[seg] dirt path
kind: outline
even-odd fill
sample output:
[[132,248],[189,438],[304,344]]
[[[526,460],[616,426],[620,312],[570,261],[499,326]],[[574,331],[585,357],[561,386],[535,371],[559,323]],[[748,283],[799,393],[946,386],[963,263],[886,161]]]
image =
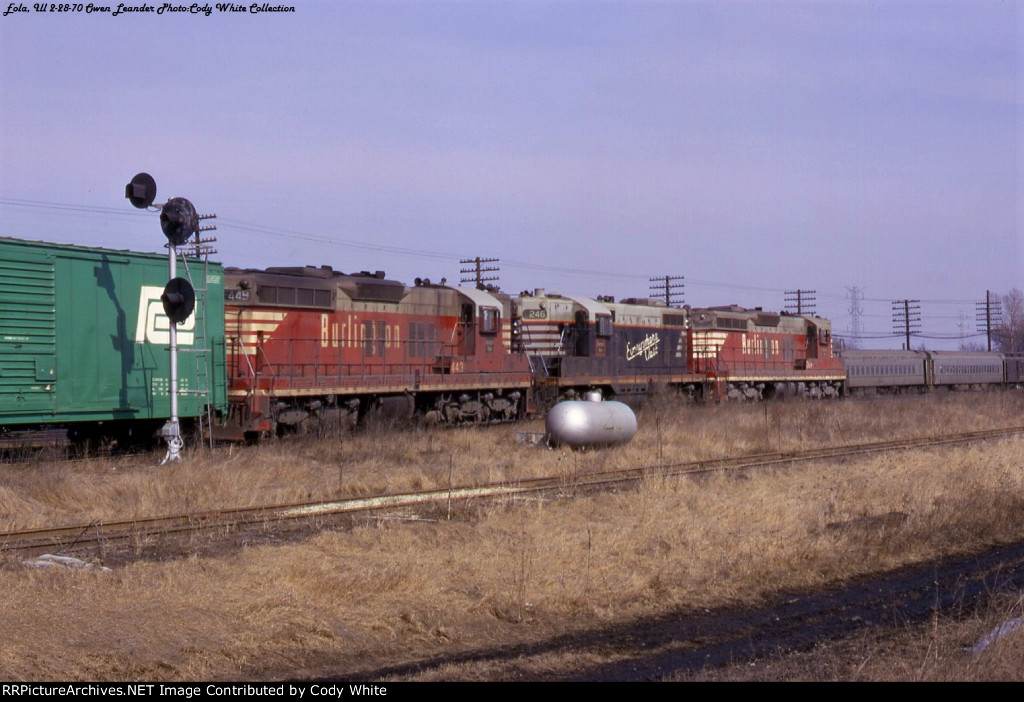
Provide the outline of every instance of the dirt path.
[[[348,672],[336,678],[328,673],[317,678],[353,680],[410,680],[429,677],[444,665],[444,679],[480,679],[602,681],[653,681],[679,674],[808,649],[821,642],[834,641],[869,626],[900,626],[925,619],[936,611],[955,614],[960,608],[967,610],[991,595],[1011,588],[1024,589],[1024,543],[1017,543],[977,554],[905,569],[820,592],[782,596],[775,605],[753,610],[722,610],[698,613],[686,612],[635,622],[628,625],[567,635],[529,644],[479,650],[396,666]],[[561,656],[614,661],[574,669],[572,673],[536,673],[530,659]]]

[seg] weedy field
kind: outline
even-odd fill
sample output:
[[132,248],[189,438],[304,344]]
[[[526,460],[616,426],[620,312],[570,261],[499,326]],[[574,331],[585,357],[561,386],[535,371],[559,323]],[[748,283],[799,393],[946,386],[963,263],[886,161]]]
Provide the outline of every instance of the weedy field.
[[710,682],[747,681],[912,681],[953,682],[1021,681],[1021,665],[1024,660],[1024,639],[1021,635],[1021,619],[1024,614],[1024,597],[1019,592],[998,595],[983,606],[969,611],[935,615],[927,621],[894,628],[867,628],[851,637],[773,659],[749,662],[674,676],[669,680]]
[[[965,446],[907,451],[754,472],[671,479],[651,477],[633,490],[550,501],[527,499],[461,508],[432,522],[376,519],[349,531],[324,531],[299,542],[253,546],[226,555],[134,563],[111,571],[28,569],[8,558],[0,570],[0,678],[10,680],[75,679],[239,679],[347,675],[426,658],[451,657],[466,651],[549,640],[561,634],[619,624],[657,614],[726,606],[755,606],[775,596],[1024,538],[1024,438]],[[158,468],[156,456],[4,465],[0,497],[0,526],[3,530],[326,498],[558,474],[571,486],[574,476],[603,469],[1010,426],[1024,423],[1024,393],[1004,393],[854,402],[677,407],[668,398],[640,410],[638,435],[628,446],[585,452],[532,448],[515,442],[516,432],[541,426],[515,425],[467,430],[392,432],[381,426],[317,443],[303,438],[209,455],[197,449],[184,464]],[[746,666],[747,674],[707,670],[709,679],[1020,679],[1024,630],[1003,637],[980,657],[961,650],[993,620],[1020,615],[1021,603],[1010,596],[966,621],[938,621],[906,630],[904,643],[884,645],[865,638],[805,654],[806,668]],[[514,672],[492,665],[452,665],[431,674],[444,679],[542,678],[594,663],[595,654],[552,653],[517,662]]]

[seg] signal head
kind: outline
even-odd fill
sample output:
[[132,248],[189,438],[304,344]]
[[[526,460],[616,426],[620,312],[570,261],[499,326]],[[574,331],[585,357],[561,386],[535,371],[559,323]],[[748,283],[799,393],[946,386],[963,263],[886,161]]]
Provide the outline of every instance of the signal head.
[[157,191],[155,181],[148,173],[138,173],[126,187],[125,197],[130,200],[131,204],[135,207],[140,209],[144,209],[150,206],[155,200]]
[[171,280],[167,284],[161,297],[164,311],[172,323],[180,324],[187,320],[194,310],[196,298],[193,286],[186,279],[178,277]]
[[166,237],[173,246],[184,244],[189,238],[198,233],[198,216],[194,207],[190,201],[184,198],[172,198],[163,206],[160,217],[161,228]]

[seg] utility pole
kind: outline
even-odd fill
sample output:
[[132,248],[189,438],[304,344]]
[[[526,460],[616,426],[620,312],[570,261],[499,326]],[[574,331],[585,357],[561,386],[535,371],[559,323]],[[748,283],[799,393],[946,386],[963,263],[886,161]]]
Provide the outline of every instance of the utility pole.
[[998,297],[994,296],[987,289],[985,302],[976,302],[976,318],[978,331],[986,334],[987,340],[987,348],[990,353],[992,349],[992,337],[993,331],[1001,326],[1001,304]]
[[893,327],[894,334],[905,333],[905,349],[910,351],[910,337],[912,333],[918,333],[920,329],[920,300],[905,300],[892,301]]
[[786,299],[785,309],[798,315],[813,314],[815,306],[814,302],[816,298],[812,297],[817,292],[814,290],[798,290],[792,291],[785,291]]
[[466,268],[460,269],[460,274],[471,274],[471,277],[461,277],[460,283],[474,283],[476,288],[481,290],[485,289],[484,282],[499,280],[499,276],[484,277],[484,273],[499,272],[499,267],[490,267],[482,265],[489,263],[496,263],[500,260],[496,258],[483,258],[477,257],[473,259],[464,259],[460,260],[460,264],[473,264],[473,268]]
[[673,307],[681,305],[683,301],[683,294],[684,283],[675,281],[681,281],[685,278],[682,276],[671,276],[667,275],[662,277],[648,279],[652,284],[648,288],[658,296],[664,299],[666,306]]
[[[189,245],[193,246],[191,255],[195,258],[200,259],[212,254],[218,253],[216,249],[210,245],[218,240],[215,237],[209,238],[204,238],[202,233],[207,232],[216,231],[217,227],[214,225],[205,225],[200,224],[197,231],[194,242]],[[217,214],[201,214],[196,216],[200,223],[204,220],[217,218]]]

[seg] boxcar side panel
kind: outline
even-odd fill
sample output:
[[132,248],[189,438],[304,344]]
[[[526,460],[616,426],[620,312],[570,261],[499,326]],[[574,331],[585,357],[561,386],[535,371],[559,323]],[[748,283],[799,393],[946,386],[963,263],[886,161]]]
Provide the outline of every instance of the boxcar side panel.
[[53,414],[56,405],[53,384],[56,379],[55,271],[53,258],[44,251],[6,245],[0,239],[0,417],[30,417],[38,413]]
[[[0,271],[3,306],[0,324],[0,426],[57,424],[139,419],[159,419],[169,417],[169,323],[159,298],[168,279],[167,258],[161,255],[51,244],[0,238]],[[191,263],[194,285],[199,291],[197,306],[206,300],[206,315],[194,314],[179,328],[179,388],[184,391],[206,390],[208,394],[186,393],[179,396],[179,416],[195,417],[209,401],[218,410],[225,409],[224,376],[223,341],[223,277],[219,264],[204,265],[197,261]],[[199,346],[209,349],[208,353],[195,353]],[[209,280],[202,279],[208,269]]]

